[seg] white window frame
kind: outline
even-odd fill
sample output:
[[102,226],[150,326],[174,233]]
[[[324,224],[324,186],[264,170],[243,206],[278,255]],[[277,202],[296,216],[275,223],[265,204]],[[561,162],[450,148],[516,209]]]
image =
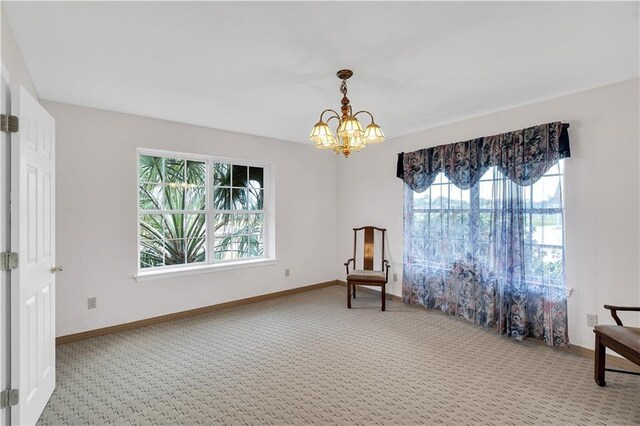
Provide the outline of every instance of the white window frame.
[[[137,148],[136,153],[136,213],[137,235],[136,244],[137,274],[133,277],[138,281],[144,281],[233,269],[272,265],[277,262],[275,251],[275,178],[274,167],[272,163],[235,158],[152,149],[144,148]],[[140,216],[151,211],[140,209],[140,155],[142,155],[206,162],[205,192],[205,209],[201,211],[185,211],[185,214],[205,214],[206,228],[205,236],[206,242],[206,258],[204,262],[192,264],[169,265],[147,268],[140,268],[140,255],[141,233]],[[232,213],[247,213],[247,210],[229,210],[219,211],[213,209],[213,188],[212,175],[214,163],[223,163],[234,164],[251,167],[261,167],[263,171],[263,209],[255,212],[262,212],[264,216],[263,241],[264,252],[262,256],[243,259],[217,260],[213,258],[214,240],[213,232],[214,216],[217,212]]]

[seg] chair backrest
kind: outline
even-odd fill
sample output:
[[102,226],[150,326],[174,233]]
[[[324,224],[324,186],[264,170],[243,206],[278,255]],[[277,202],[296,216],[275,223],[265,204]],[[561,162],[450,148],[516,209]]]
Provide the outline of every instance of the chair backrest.
[[372,226],[365,226],[358,228],[353,228],[354,232],[354,250],[353,257],[355,261],[355,265],[354,269],[371,270],[383,270],[383,266],[386,229]]

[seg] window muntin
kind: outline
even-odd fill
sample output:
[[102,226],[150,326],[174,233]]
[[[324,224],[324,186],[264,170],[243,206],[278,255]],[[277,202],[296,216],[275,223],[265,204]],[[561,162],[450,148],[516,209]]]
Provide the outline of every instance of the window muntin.
[[145,271],[192,265],[246,260],[266,257],[265,240],[266,234],[265,183],[267,165],[244,164],[240,161],[221,161],[217,159],[177,154],[163,154],[140,152],[138,174],[139,270]]

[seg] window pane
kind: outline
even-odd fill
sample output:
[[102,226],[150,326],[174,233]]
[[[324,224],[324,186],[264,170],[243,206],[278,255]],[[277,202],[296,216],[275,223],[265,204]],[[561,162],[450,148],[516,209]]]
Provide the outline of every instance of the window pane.
[[480,180],[492,180],[494,179],[495,167],[491,167],[481,176]]
[[141,216],[140,225],[141,239],[146,239],[150,240],[157,239],[162,239],[164,235],[163,230],[163,226],[162,215],[150,215],[146,214]]
[[264,184],[263,179],[264,172],[263,168],[259,167],[249,167],[249,187],[256,188],[264,188]]
[[560,208],[562,204],[560,185],[561,176],[544,176],[532,185],[533,193],[533,208]]
[[232,167],[232,187],[246,187],[248,184],[248,166],[236,165],[234,164]]
[[145,182],[158,183],[162,182],[163,161],[163,157],[157,157],[145,155],[140,155],[139,160],[139,182]]
[[429,213],[421,213],[415,212],[413,220],[413,234],[415,235],[426,236],[428,229],[428,223],[429,225],[428,219]]
[[478,218],[478,237],[480,241],[484,241],[486,242],[490,241],[491,217],[491,213],[487,213],[483,212],[484,213],[479,213]]
[[206,173],[205,171],[206,165],[204,162],[196,161],[187,161],[187,183],[191,185],[204,186]]
[[448,223],[448,238],[457,239],[470,239],[470,232],[469,213],[465,211],[461,211],[453,211],[445,215]]
[[220,260],[228,260],[233,258],[232,237],[216,237],[214,241],[214,258]]
[[206,242],[205,238],[199,238],[197,239],[190,239],[186,240],[186,259],[187,263],[200,263],[206,260]]
[[151,184],[141,184],[139,188],[139,203],[140,209],[145,210],[161,210],[163,206],[163,185]]
[[442,216],[440,213],[432,212],[429,217],[430,224],[429,229],[430,230],[429,235],[429,239],[437,239],[437,240],[441,239],[443,234],[442,231]]
[[263,191],[258,189],[253,189],[251,188],[247,190],[248,197],[247,201],[248,205],[247,206],[249,210],[263,210]]
[[232,208],[235,210],[245,210],[248,208],[247,203],[247,193],[246,189],[242,189],[232,188]]
[[205,224],[205,214],[190,214],[185,217],[186,222],[185,225],[185,231],[184,238],[204,238],[206,229]]
[[545,250],[543,259],[544,263],[543,270],[545,278],[546,277],[551,281],[562,282],[564,273],[563,262],[563,253],[561,247],[556,249],[549,249]]
[[428,209],[431,195],[430,194],[430,189],[428,189],[421,193],[414,193],[414,209]]
[[184,210],[185,206],[184,204],[185,200],[185,188],[180,186],[176,186],[166,185],[164,188],[164,210]]
[[185,210],[205,210],[205,199],[206,193],[204,187],[196,187],[194,188],[187,188],[185,194]]
[[248,237],[249,251],[253,256],[261,256],[264,254],[263,239],[263,235],[252,235]]
[[213,186],[231,186],[231,165],[223,163],[214,163],[213,170],[214,168],[213,175]]
[[431,194],[431,209],[439,209],[443,207],[442,198],[442,189],[443,185],[439,185],[433,184],[431,187],[430,196]]
[[186,215],[180,214],[163,214],[164,224],[164,239],[180,239],[184,237],[184,216]]
[[165,265],[185,264],[185,239],[171,239],[169,240],[165,240]]
[[487,181],[480,181],[478,185],[479,185],[479,195],[480,199],[479,203],[481,209],[487,209],[492,207],[493,189],[494,181],[489,180]]
[[264,224],[264,214],[259,213],[257,214],[247,214],[247,223],[244,229],[246,234],[254,234],[263,232]]
[[165,161],[165,183],[185,183],[185,160],[180,159],[166,158]]
[[543,239],[542,243],[546,245],[552,245],[563,246],[563,233],[562,214],[549,214],[544,216],[544,228]]
[[239,237],[235,237],[232,239],[233,241],[234,252],[233,257],[236,258],[244,258],[249,257],[248,250],[248,237],[244,236]]
[[231,210],[231,189],[227,188],[215,188],[213,194],[213,208],[216,210]]
[[250,222],[247,214],[223,214],[221,215],[217,215],[216,226],[215,224],[216,234],[223,235],[236,235],[249,233],[250,229]]
[[452,209],[469,209],[470,190],[462,190],[454,185],[450,185],[449,202],[449,207]]
[[163,242],[158,240],[142,240],[140,244],[140,268],[145,268],[161,266],[163,265],[163,257],[164,249]]

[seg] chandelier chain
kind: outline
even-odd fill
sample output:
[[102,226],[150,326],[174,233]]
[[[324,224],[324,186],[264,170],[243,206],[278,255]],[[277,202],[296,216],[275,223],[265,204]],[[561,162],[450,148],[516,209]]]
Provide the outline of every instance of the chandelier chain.
[[340,87],[340,91],[345,97],[347,93],[347,88],[346,79],[343,79]]

